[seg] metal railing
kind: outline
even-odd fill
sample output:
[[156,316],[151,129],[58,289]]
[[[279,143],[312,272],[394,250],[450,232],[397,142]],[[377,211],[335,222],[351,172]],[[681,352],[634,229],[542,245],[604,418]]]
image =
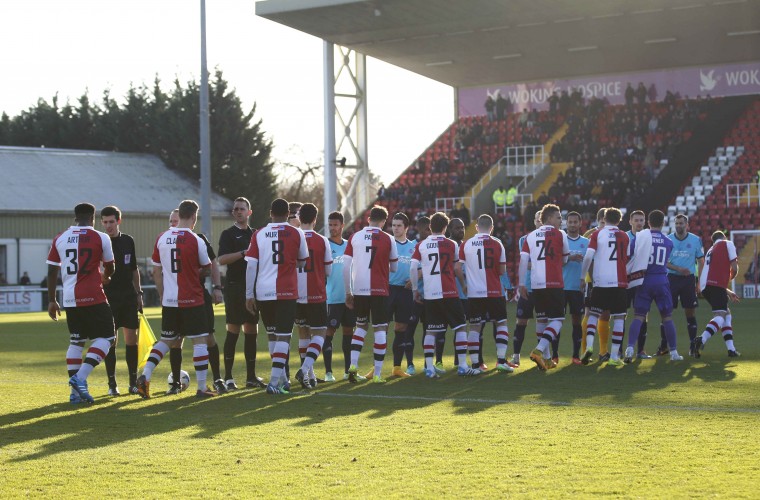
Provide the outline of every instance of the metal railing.
[[760,206],[760,182],[756,183],[734,184],[726,184],[726,207],[741,207]]
[[466,207],[464,208],[469,208],[465,202],[466,198],[464,197],[447,197],[445,198],[436,198],[436,211],[444,212],[448,212],[456,208],[460,203]]

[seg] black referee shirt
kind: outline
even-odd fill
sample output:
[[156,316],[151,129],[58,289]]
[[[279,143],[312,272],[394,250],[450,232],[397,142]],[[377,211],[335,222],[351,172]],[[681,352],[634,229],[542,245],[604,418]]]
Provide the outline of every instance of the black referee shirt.
[[[216,254],[215,254],[210,242],[205,235],[201,233],[197,233],[197,236],[205,242],[208,255],[210,260],[213,261],[216,259]],[[200,278],[201,285],[205,287],[205,277]]]
[[[252,228],[241,229],[234,225],[220,233],[219,248],[220,255],[225,255],[245,251],[249,246],[253,232]],[[245,284],[247,262],[244,258],[228,265],[226,277],[228,285],[233,284]]]
[[135,244],[132,237],[121,232],[118,236],[110,238],[113,250],[115,263],[115,271],[109,284],[104,286],[104,291],[108,294],[114,294],[123,295],[136,294],[133,283],[133,271],[137,269]]

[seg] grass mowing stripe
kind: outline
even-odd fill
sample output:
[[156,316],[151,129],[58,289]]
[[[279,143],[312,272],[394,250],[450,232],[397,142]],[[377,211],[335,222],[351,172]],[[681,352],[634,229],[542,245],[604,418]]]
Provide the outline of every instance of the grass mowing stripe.
[[356,394],[335,393],[331,392],[317,392],[314,396],[323,396],[343,398],[359,398],[437,402],[475,403],[488,404],[507,404],[549,406],[620,409],[648,409],[699,412],[730,413],[737,413],[760,414],[760,409],[747,408],[707,407],[664,405],[621,405],[594,403],[551,401],[506,400],[478,398],[452,398],[396,395]]

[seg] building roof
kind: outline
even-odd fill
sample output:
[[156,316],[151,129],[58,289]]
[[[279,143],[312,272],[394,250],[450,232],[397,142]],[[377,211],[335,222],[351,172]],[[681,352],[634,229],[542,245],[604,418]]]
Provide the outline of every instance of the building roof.
[[[0,211],[36,211],[71,212],[76,204],[82,202],[91,202],[99,209],[107,205],[117,205],[124,213],[139,214],[167,214],[184,199],[194,199],[200,203],[200,184],[170,169],[156,156],[144,154],[41,148],[13,147],[0,146]],[[228,214],[232,202],[219,194],[211,193],[211,212],[215,215]]]
[[760,0],[712,0],[705,2],[690,0],[507,0],[266,0],[255,3],[257,15],[455,87],[483,86],[506,83],[754,61],[760,58]]

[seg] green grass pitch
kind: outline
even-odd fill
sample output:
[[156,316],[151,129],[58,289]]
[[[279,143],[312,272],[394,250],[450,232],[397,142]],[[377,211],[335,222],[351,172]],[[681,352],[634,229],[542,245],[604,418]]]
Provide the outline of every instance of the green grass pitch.
[[[617,368],[594,364],[587,367],[569,366],[570,325],[563,327],[560,369],[542,374],[526,359],[514,375],[490,372],[474,379],[459,379],[451,369],[441,380],[427,380],[421,375],[380,385],[324,384],[310,394],[269,396],[260,390],[244,390],[201,402],[190,392],[174,397],[163,396],[169,362],[160,364],[153,379],[154,398],[146,402],[132,395],[108,399],[104,368],[98,366],[89,381],[96,404],[84,407],[69,405],[64,356],[68,340],[65,322],[52,323],[43,313],[0,315],[0,494],[1,498],[160,497],[188,498],[327,497],[331,498],[464,496],[475,497],[701,497],[758,498],[760,470],[760,303],[748,301],[733,307],[736,345],[743,357],[728,359],[722,338],[711,339],[702,358],[673,363],[660,358]],[[259,373],[268,379],[269,365],[265,338],[259,338]],[[119,343],[117,375],[123,393],[127,387],[123,345]],[[682,354],[687,351],[684,315],[680,309],[675,314]],[[496,365],[489,325],[486,336],[487,364]],[[217,308],[216,330],[221,344],[224,340],[223,309]],[[235,372],[241,381],[244,368],[241,339]],[[697,310],[701,329],[709,318],[705,302]],[[147,311],[155,332],[159,330],[159,309]],[[361,368],[370,368],[371,346],[363,350]],[[338,332],[334,365],[340,373],[342,365]],[[417,367],[422,367],[421,337],[417,332]],[[646,346],[651,353],[657,346],[657,327]],[[185,349],[185,368],[192,374],[189,344]],[[522,350],[525,355],[535,344],[530,333]],[[451,341],[447,339],[447,367],[452,366]],[[510,330],[514,324],[514,307],[510,305]],[[320,358],[317,373],[324,373]]]

